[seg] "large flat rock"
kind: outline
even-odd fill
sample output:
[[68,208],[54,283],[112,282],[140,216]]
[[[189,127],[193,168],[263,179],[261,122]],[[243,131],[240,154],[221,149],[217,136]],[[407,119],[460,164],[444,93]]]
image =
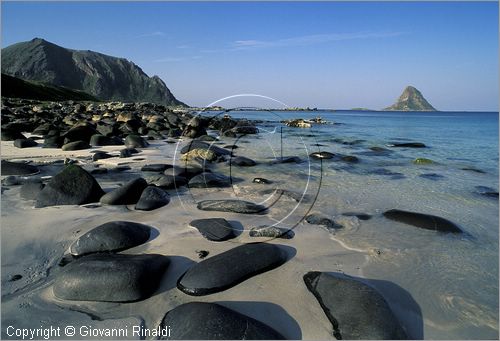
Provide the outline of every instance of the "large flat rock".
[[156,290],[169,263],[168,258],[162,255],[153,254],[137,255],[115,254],[93,254],[81,258],[68,264],[55,280],[53,287],[54,295],[60,299],[84,301],[125,302],[142,300],[151,296]]
[[224,241],[235,237],[233,228],[230,223],[226,220],[222,218],[210,218],[206,219],[199,219],[191,221],[190,225],[198,229],[201,234],[207,239],[213,241]]
[[200,296],[222,291],[234,286],[247,279],[256,275],[273,269],[283,264],[287,259],[286,252],[281,248],[273,244],[257,243],[251,243],[242,245],[202,261],[186,271],[177,282],[177,287],[182,291],[187,294],[195,296]]
[[407,339],[406,335],[387,303],[380,293],[370,286],[357,280],[341,274],[332,275],[320,272],[308,272],[303,279],[308,289],[316,298],[333,326],[333,335],[338,339]]
[[263,214],[267,213],[267,208],[261,205],[256,204],[251,202],[240,200],[228,199],[230,200],[208,200],[200,201],[197,206],[198,209],[208,211],[213,211],[230,212],[248,214]]
[[160,329],[168,328],[170,331],[170,335],[161,339],[184,340],[281,340],[285,338],[272,328],[261,322],[235,311],[215,303],[190,302],[179,306],[169,311],[165,316],[160,325]]
[[143,244],[149,239],[151,230],[150,226],[138,223],[126,221],[112,221],[98,226],[79,237],[70,247],[70,253],[74,256],[80,256],[92,253],[105,252],[117,252]]

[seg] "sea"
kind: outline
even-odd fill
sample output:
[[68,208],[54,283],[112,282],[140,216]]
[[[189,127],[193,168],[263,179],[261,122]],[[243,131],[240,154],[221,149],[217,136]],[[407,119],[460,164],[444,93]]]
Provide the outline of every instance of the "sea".
[[[422,326],[417,336],[429,339],[498,339],[499,311],[499,206],[498,197],[499,179],[498,112],[436,112],[304,111],[241,110],[226,112],[232,117],[256,120],[260,133],[232,139],[224,138],[224,143],[238,145],[235,154],[252,158],[260,163],[254,167],[231,167],[229,175],[235,178],[258,174],[271,180],[281,188],[303,194],[300,201],[289,205],[289,211],[281,209],[282,215],[273,217],[277,223],[286,226],[298,226],[306,215],[316,213],[333,218],[343,228],[331,229],[332,236],[346,247],[373,254],[368,265],[363,270],[364,277],[392,284],[406,292],[415,303],[414,315]],[[463,234],[440,233],[389,220],[381,214],[391,208],[440,216],[453,222],[463,230]],[[295,118],[312,119],[319,116],[328,123],[313,124],[311,128],[293,128],[285,126],[282,121]],[[355,156],[358,160],[338,158],[318,160],[308,156],[321,150],[340,156]],[[418,142],[425,144],[425,148],[394,147],[396,143]],[[298,156],[301,162],[276,163],[281,157]],[[350,213],[362,213],[372,216],[367,220],[359,219]],[[209,117],[224,114],[212,110],[201,114]],[[255,194],[240,191],[238,195],[255,199]],[[417,158],[430,159],[433,163],[414,163]]]

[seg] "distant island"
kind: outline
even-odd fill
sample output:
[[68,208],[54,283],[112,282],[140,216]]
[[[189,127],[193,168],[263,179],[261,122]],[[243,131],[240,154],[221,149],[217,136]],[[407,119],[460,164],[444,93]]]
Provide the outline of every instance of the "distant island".
[[419,90],[412,86],[407,86],[401,95],[396,102],[392,105],[382,110],[391,111],[437,111],[423,96]]

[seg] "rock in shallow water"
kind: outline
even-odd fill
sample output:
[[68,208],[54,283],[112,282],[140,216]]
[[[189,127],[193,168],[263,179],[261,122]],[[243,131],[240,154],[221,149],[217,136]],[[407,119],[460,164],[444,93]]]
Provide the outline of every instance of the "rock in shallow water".
[[127,302],[140,300],[150,297],[158,287],[161,279],[169,263],[168,257],[155,254],[134,255],[122,254],[95,254],[83,257],[66,265],[63,272],[59,274],[55,280],[53,288],[54,295],[61,299],[70,300],[116,302]]
[[263,214],[267,213],[267,208],[261,205],[256,204],[251,202],[240,200],[206,200],[198,202],[197,209],[208,211],[213,211],[230,212],[248,214]]
[[294,236],[294,232],[290,229],[273,226],[261,226],[257,227],[250,228],[249,235],[251,237],[260,237],[275,238],[292,239]]
[[143,191],[147,186],[147,182],[142,178],[139,178],[132,180],[120,187],[102,196],[100,200],[101,203],[111,205],[119,205],[136,204],[140,198]]
[[336,229],[343,228],[343,226],[338,224],[332,219],[320,214],[311,214],[307,216],[306,215],[305,219],[307,223],[317,225],[321,225],[326,227],[327,229],[332,230]]
[[394,209],[382,213],[385,217],[391,220],[400,222],[425,229],[433,230],[442,232],[461,233],[463,232],[459,227],[452,222],[445,219],[437,216]]
[[70,247],[70,253],[74,256],[81,256],[92,253],[107,252],[116,252],[131,248],[145,243],[149,239],[151,230],[150,226],[138,223],[126,221],[113,221],[98,226],[79,237]]
[[232,164],[243,167],[248,167],[255,166],[257,163],[253,160],[249,158],[241,156],[237,156],[239,157],[235,157],[230,160],[231,164]]
[[341,274],[335,276],[320,272],[308,272],[303,279],[308,289],[316,298],[333,326],[333,335],[338,339],[407,339],[406,335],[384,298],[373,288],[361,282]]
[[167,192],[162,189],[155,186],[147,186],[143,191],[135,207],[136,210],[140,210],[149,211],[162,207],[166,205],[170,202],[170,196]]
[[170,327],[171,332],[169,336],[161,339],[196,340],[260,340],[258,339],[267,340],[284,339],[284,337],[270,327],[263,323],[252,318],[215,303],[190,302],[177,307],[167,313],[160,324],[160,328],[165,328]]
[[189,269],[180,277],[177,283],[177,287],[182,291],[187,294],[195,296],[200,296],[222,291],[234,286],[251,277],[275,268],[287,261],[287,255],[283,249],[273,244],[256,243],[242,245],[202,261]]
[[35,207],[39,208],[48,206],[59,205],[80,205],[99,201],[104,192],[96,181],[93,176],[77,165],[71,164],[66,166],[63,170],[52,178],[40,192],[37,197]]
[[191,178],[188,184],[188,187],[193,188],[202,188],[223,187],[227,187],[231,186],[231,178],[226,176],[222,174],[213,173],[209,172],[205,172]]
[[229,222],[222,218],[209,218],[207,219],[199,219],[191,221],[190,225],[198,229],[201,234],[207,239],[213,241],[224,241],[235,237],[233,228]]

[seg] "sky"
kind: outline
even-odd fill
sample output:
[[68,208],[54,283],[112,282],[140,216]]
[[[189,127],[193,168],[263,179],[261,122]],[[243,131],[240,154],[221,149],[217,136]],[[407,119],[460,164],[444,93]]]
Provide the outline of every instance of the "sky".
[[131,60],[150,76],[159,75],[178,99],[190,105],[203,107],[225,97],[240,94],[257,94],[273,98],[291,107],[310,107],[344,109],[358,107],[380,109],[393,104],[407,85],[415,86],[433,106],[440,110],[498,111],[499,99],[498,2],[12,2],[2,1],[2,47],[39,37],[67,48],[95,51]]

